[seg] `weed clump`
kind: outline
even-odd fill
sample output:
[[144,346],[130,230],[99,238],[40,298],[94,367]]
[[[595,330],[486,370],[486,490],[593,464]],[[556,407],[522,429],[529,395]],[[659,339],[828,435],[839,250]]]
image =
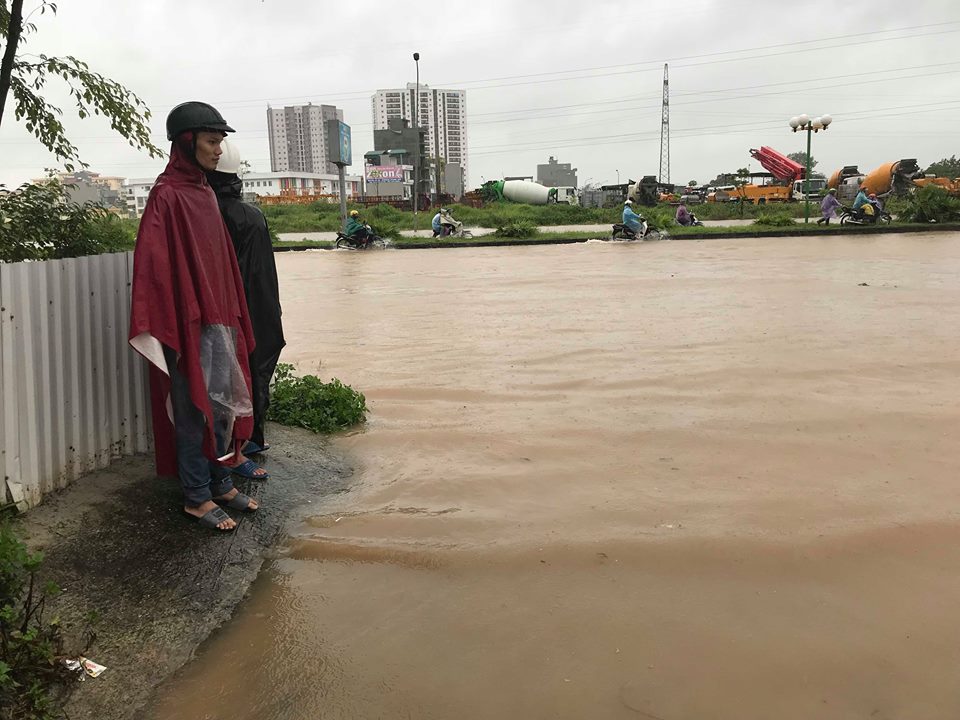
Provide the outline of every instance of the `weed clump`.
[[272,388],[268,419],[286,425],[306,428],[316,433],[332,433],[363,422],[368,411],[364,394],[334,378],[326,384],[315,375],[293,376],[293,365],[282,363],[277,366]]
[[769,227],[791,227],[796,225],[792,215],[784,210],[772,210],[764,208],[762,211],[758,212],[757,216],[753,223],[757,225]]
[[[52,581],[41,585],[38,575],[43,555],[31,554],[15,534],[9,522],[0,521],[0,720],[55,720],[62,717],[61,706],[80,676],[81,670],[68,670],[62,661],[65,657],[63,631],[58,618],[45,618],[46,603],[61,591]],[[93,643],[94,635],[88,631],[85,646]]]
[[539,232],[538,228],[531,222],[523,220],[509,220],[498,225],[496,230],[493,234],[497,237],[510,238],[528,238],[536,236]]
[[938,223],[955,221],[960,219],[960,199],[950,196],[946,190],[933,184],[921,188],[907,197],[891,199],[886,209],[897,216],[900,221],[919,223]]

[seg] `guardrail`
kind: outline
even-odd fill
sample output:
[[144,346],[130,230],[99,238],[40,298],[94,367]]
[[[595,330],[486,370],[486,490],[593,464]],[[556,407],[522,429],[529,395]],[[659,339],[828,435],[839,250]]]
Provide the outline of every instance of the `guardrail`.
[[133,253],[123,253],[39,262],[0,264],[0,474],[5,490],[0,506],[14,504],[21,511],[38,504],[44,496],[64,487],[87,472],[107,466],[114,458],[150,450],[149,392],[144,361],[127,346]]

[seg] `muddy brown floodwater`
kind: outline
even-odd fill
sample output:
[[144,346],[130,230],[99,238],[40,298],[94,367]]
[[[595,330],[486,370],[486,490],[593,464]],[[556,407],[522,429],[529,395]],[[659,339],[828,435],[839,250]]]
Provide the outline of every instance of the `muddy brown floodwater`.
[[575,245],[366,253],[322,252],[279,254],[288,362],[365,390],[372,411],[366,429],[337,440],[357,465],[352,491],[317,501],[317,513],[295,531],[236,617],[164,691],[153,717],[219,720],[577,718],[729,719],[950,718],[959,717],[960,483],[957,442],[960,429],[960,234],[931,234]]

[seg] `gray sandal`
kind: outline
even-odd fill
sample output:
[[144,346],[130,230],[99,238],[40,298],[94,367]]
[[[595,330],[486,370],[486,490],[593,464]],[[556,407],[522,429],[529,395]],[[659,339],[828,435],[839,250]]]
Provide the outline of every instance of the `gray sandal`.
[[235,528],[221,528],[217,526],[221,523],[232,518],[221,508],[217,507],[200,517],[192,514],[184,510],[184,514],[196,521],[204,528],[213,529],[224,532],[232,531]]
[[254,512],[259,508],[250,508],[251,498],[243,493],[238,492],[234,497],[229,500],[218,498],[214,498],[214,502],[221,506],[240,511],[250,513]]

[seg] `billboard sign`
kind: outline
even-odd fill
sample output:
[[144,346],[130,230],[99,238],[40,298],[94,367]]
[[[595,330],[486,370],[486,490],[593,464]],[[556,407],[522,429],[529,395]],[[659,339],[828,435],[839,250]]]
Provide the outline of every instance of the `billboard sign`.
[[335,119],[327,121],[328,157],[329,162],[341,165],[352,165],[352,152],[351,133],[350,126],[338,120]]
[[368,183],[402,183],[404,180],[404,167],[400,166],[383,166],[367,165],[365,168],[365,178]]

